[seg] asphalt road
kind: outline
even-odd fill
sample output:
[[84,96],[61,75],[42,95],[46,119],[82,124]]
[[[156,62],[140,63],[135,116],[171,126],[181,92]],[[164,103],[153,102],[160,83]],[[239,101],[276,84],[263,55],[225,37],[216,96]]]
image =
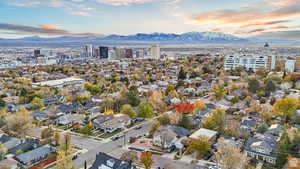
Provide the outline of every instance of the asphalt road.
[[[87,161],[88,166],[91,166],[95,160],[97,152],[103,152],[115,157],[119,157],[123,154],[122,153],[128,151],[122,148],[124,144],[124,137],[114,141],[106,139],[107,140],[99,141],[87,138],[83,138],[78,136],[73,136],[72,140],[73,141],[72,143],[76,145],[81,145],[83,149],[84,148],[88,150],[86,153],[80,155],[74,162],[74,167],[77,169],[82,169],[84,166],[84,162]],[[175,169],[203,169],[205,168],[195,165],[186,162],[173,160],[169,158],[164,157],[157,155],[153,155],[155,163],[155,168],[160,167],[162,167],[166,164],[171,164],[174,168]],[[151,126],[151,124],[153,120],[151,120],[144,122],[141,126],[142,128],[138,130],[132,129],[126,132],[125,143],[128,143],[128,139],[131,137],[146,134],[149,130]]]

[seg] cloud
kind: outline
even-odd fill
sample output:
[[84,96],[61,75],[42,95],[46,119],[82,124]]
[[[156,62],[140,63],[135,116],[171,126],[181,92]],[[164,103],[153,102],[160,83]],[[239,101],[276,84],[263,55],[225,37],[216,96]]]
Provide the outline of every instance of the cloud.
[[282,31],[266,32],[252,37],[256,38],[267,39],[282,40],[282,39],[287,40],[300,40],[300,30],[292,30],[288,31]]
[[31,35],[35,35],[54,36],[93,36],[98,35],[100,34],[90,33],[73,33],[66,30],[61,29],[57,29],[60,27],[53,25],[43,24],[37,27],[37,26],[22,25],[16,24],[0,23],[0,30],[9,31],[13,32],[17,34],[21,33]]
[[81,11],[70,11],[69,14],[83,16],[88,16],[89,14],[89,13]]
[[268,2],[263,5],[255,4],[248,4],[247,6],[235,9],[227,9],[204,12],[193,16],[192,19],[200,24],[221,24],[225,27],[235,27],[237,26],[241,28],[256,27],[262,27],[275,24],[287,22],[293,22],[295,18],[300,18],[300,0],[264,0]]
[[289,20],[279,20],[277,21],[263,22],[259,22],[251,23],[240,26],[240,28],[246,28],[250,27],[263,26],[272,25],[276,24],[289,22]]
[[39,25],[41,28],[53,30],[58,29],[62,28],[61,27],[56,25],[45,24],[41,24]]
[[109,4],[119,6],[123,5],[136,4],[146,3],[156,1],[158,0],[96,0],[96,2]]
[[257,34],[269,31],[280,30],[286,29],[290,29],[290,27],[286,26],[272,26],[274,27],[262,28],[255,29],[248,31],[238,31],[234,33],[236,34]]

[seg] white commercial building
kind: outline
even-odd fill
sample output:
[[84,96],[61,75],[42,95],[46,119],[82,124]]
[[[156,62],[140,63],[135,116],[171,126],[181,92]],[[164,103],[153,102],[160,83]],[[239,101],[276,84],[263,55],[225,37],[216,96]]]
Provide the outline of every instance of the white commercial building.
[[274,57],[260,56],[246,55],[238,56],[234,56],[230,55],[225,58],[224,67],[225,70],[229,70],[238,67],[243,67],[247,69],[247,70],[251,69],[255,71],[256,70],[259,68],[266,68],[268,69],[273,66],[269,63],[274,64],[274,62],[268,60],[273,58]]
[[32,83],[32,86],[35,87],[44,86],[55,87],[60,88],[72,85],[73,86],[78,85],[82,85],[86,82],[82,79],[73,77],[69,77],[69,78],[60,79],[56,80],[52,80],[41,82],[36,83]]
[[286,60],[285,65],[285,70],[290,73],[295,71],[295,66],[296,60]]
[[150,50],[151,58],[155,59],[159,59],[160,57],[160,46],[158,45],[152,45]]

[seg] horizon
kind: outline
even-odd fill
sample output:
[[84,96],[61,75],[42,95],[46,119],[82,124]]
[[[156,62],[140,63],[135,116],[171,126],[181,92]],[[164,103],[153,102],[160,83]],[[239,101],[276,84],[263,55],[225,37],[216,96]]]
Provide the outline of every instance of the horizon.
[[188,32],[216,32],[233,35],[239,37],[245,38],[249,37],[270,38],[289,40],[300,40],[300,0],[254,0],[250,2],[247,0],[226,0],[226,2],[219,0],[112,0],[50,0],[46,1],[42,0],[3,0],[0,3],[0,15],[5,17],[0,18],[0,38],[18,38],[34,36],[45,37],[80,36],[133,35],[139,33],[151,34],[156,32],[180,34]]

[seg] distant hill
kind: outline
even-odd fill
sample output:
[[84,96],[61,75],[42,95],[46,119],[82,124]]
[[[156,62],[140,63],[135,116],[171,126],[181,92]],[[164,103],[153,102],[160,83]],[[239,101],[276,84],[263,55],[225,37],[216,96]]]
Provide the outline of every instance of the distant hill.
[[[148,34],[140,33],[133,35],[123,36],[125,35],[119,35],[97,36],[87,36],[81,37],[71,36],[53,37],[47,38],[36,36],[22,38],[16,39],[6,39],[0,38],[0,45],[24,45],[43,45],[47,46],[60,45],[83,45],[88,43],[93,44],[114,45],[122,44],[123,45],[148,44],[154,43],[171,44],[186,44],[191,43],[195,44],[200,43],[237,43],[260,42],[276,42],[276,41],[260,39],[248,38],[241,38],[233,35],[215,32],[190,32],[181,34],[165,33],[156,33]],[[290,42],[283,40],[279,42]]]

